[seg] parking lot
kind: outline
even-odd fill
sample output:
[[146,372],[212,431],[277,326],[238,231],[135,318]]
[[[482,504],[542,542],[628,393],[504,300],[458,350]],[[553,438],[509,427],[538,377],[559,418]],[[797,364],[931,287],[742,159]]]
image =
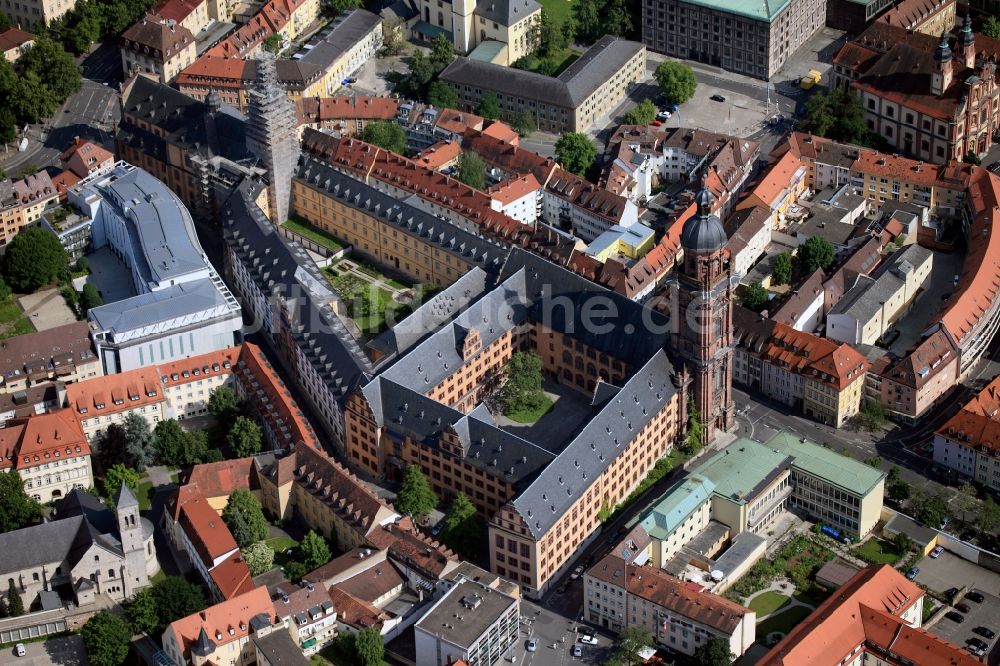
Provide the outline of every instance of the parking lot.
[[78,634],[51,639],[43,642],[25,643],[26,653],[25,657],[17,657],[13,647],[6,648],[0,651],[0,664],[16,664],[22,666],[83,666],[88,663],[84,655],[82,639]]
[[[521,607],[522,619],[521,635],[514,655],[519,663],[541,666],[578,663],[599,665],[608,660],[612,655],[612,642],[610,638],[597,634],[598,645],[581,645],[583,655],[579,658],[572,656],[572,648],[578,641],[579,635],[573,630],[580,624],[530,602],[522,601]],[[536,652],[527,652],[526,647],[527,641],[533,637],[537,643]]]
[[[966,618],[960,624],[946,617],[941,617],[939,621],[928,627],[929,631],[950,642],[961,647],[966,647],[969,639],[979,639],[988,645],[989,663],[995,663],[1000,656],[1000,650],[997,650],[997,637],[989,639],[974,632],[974,628],[985,627],[995,632],[1000,631],[1000,624],[997,617],[997,610],[1000,606],[1000,597],[987,594],[981,590],[976,590],[983,593],[985,598],[983,602],[977,603],[966,598],[956,599],[956,606],[961,605],[968,608],[968,612],[960,613]],[[961,612],[961,608],[954,610]]]
[[920,571],[916,578],[916,582],[925,585],[935,592],[942,593],[951,588],[973,587],[985,593],[993,595],[1000,595],[1000,575],[945,551],[938,559],[923,558],[918,565]]

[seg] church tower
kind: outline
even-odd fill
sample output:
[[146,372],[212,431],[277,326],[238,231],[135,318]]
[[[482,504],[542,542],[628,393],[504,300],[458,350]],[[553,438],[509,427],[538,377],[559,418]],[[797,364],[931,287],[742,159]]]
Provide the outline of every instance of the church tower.
[[274,55],[263,49],[256,62],[257,70],[255,79],[249,91],[248,120],[246,127],[246,143],[249,153],[258,158],[262,166],[267,169],[269,214],[271,222],[276,225],[283,223],[288,217],[291,193],[291,180],[299,159],[300,147],[297,130],[294,104],[288,97],[285,89],[278,80]]
[[938,96],[942,95],[951,85],[953,68],[952,59],[952,52],[948,43],[947,32],[943,32],[941,38],[940,42],[934,53],[935,68],[931,78],[931,93]]
[[728,431],[733,427],[734,409],[732,394],[733,352],[732,316],[733,276],[725,246],[727,238],[722,222],[712,211],[714,198],[703,181],[701,192],[696,195],[697,214],[684,223],[681,237],[684,259],[671,281],[671,334],[673,350],[681,357],[692,380],[691,397],[703,427],[703,443],[708,444],[714,440],[715,430]]
[[124,569],[122,573],[124,598],[130,598],[139,590],[149,585],[146,565],[145,536],[140,514],[139,502],[128,487],[123,482],[115,498],[115,512],[118,525],[119,536],[124,556]]
[[453,0],[452,4],[453,8],[452,14],[454,43],[455,50],[461,55],[466,55],[476,47],[476,41],[474,15],[476,7],[476,0]]
[[962,59],[966,68],[974,68],[976,61],[975,36],[972,27],[971,13],[967,13],[965,17],[962,29],[959,37],[958,44],[961,50]]

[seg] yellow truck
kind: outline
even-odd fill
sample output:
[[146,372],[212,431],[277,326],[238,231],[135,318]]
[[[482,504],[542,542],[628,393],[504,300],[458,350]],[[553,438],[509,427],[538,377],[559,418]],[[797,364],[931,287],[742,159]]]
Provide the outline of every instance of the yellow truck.
[[819,70],[811,69],[806,76],[803,77],[800,82],[800,87],[805,90],[809,90],[821,81],[822,76]]

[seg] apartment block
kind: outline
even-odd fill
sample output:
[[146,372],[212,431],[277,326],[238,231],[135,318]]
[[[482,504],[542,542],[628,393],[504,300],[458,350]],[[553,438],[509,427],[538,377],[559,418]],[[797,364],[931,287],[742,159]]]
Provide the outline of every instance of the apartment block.
[[148,14],[122,34],[120,47],[122,62],[122,68],[126,78],[138,74],[150,75],[163,83],[170,83],[180,71],[192,63],[196,56],[196,47],[194,35],[184,26],[152,14]]
[[584,132],[619,104],[632,84],[645,79],[646,51],[644,45],[611,36],[605,36],[599,40],[556,78],[460,56],[441,72],[440,79],[452,84],[458,90],[459,108],[464,111],[474,111],[485,96],[495,95],[500,105],[501,119],[510,122],[518,111],[526,110],[533,114],[538,129],[553,132]]
[[3,0],[0,9],[9,17],[12,24],[26,30],[34,30],[38,25],[46,26],[59,19],[75,7],[75,0]]
[[70,384],[94,378],[103,375],[101,363],[94,351],[89,335],[89,327],[85,321],[69,324],[7,339],[0,349],[0,393],[11,394],[25,391],[32,387],[55,380]]
[[74,489],[85,489],[94,485],[91,461],[91,450],[78,421],[70,410],[62,409],[26,418],[17,418],[7,421],[0,430],[0,471],[16,471],[23,481],[26,494],[41,503],[58,500],[66,496]]
[[756,640],[756,613],[725,598],[708,592],[699,585],[683,581],[653,566],[638,566],[625,560],[617,553],[610,553],[584,573],[584,615],[587,621],[617,632],[627,627],[636,627],[649,632],[657,646],[663,646],[686,655],[692,655],[712,638],[722,639],[728,646],[730,654],[741,657]]
[[958,472],[961,478],[972,480],[994,490],[1000,489],[1000,422],[998,407],[1000,400],[1000,378],[994,380],[968,402],[934,434],[934,462]]
[[235,666],[249,666],[256,662],[256,650],[252,640],[255,635],[269,634],[276,617],[267,587],[258,587],[248,592],[171,623],[164,632],[162,638],[164,652],[176,664],[187,664],[194,666],[223,663]]
[[677,58],[694,60],[759,79],[769,80],[782,68],[799,47],[806,43],[816,31],[824,27],[826,15],[826,0],[788,0],[784,2],[755,4],[732,0],[645,0],[642,4],[642,40],[650,50]]

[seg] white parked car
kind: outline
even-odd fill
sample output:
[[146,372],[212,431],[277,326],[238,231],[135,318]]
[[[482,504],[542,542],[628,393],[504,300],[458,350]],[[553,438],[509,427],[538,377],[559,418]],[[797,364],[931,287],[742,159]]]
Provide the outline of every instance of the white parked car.
[[15,647],[15,651],[18,657],[26,656],[26,649],[23,643],[18,643]]
[[584,634],[579,636],[579,642],[590,645],[598,645],[598,640],[596,636]]
[[664,110],[657,113],[656,118],[659,120],[665,120],[671,118],[672,115],[670,111]]
[[930,558],[937,559],[944,551],[943,547],[937,545],[929,554]]

